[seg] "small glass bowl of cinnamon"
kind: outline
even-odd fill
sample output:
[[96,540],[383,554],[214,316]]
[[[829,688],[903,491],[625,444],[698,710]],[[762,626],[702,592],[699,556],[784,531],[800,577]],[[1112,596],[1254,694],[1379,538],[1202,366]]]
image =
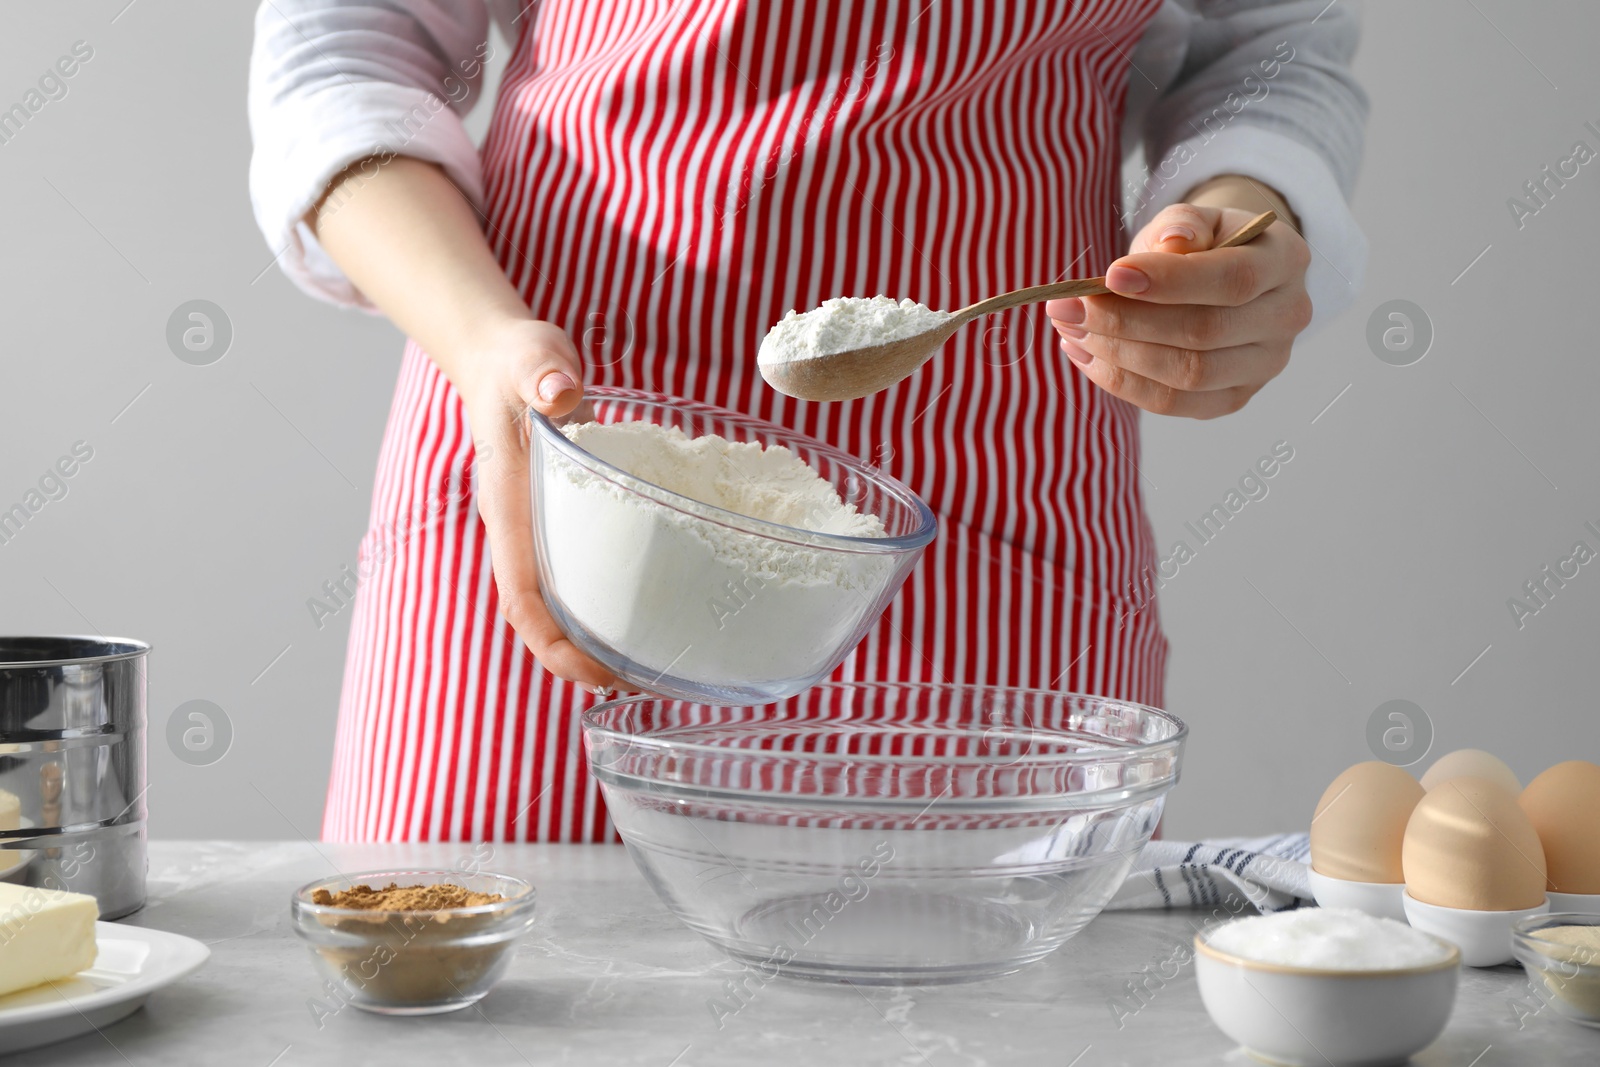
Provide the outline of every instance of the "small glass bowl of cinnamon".
[[318,970],[326,980],[320,1003],[331,1013],[347,1004],[371,1012],[395,1015],[426,1015],[456,1010],[480,1001],[507,970],[516,943],[533,924],[536,894],[532,884],[512,876],[444,870],[400,870],[366,872],[315,881],[296,890],[290,908],[296,933],[308,942]]

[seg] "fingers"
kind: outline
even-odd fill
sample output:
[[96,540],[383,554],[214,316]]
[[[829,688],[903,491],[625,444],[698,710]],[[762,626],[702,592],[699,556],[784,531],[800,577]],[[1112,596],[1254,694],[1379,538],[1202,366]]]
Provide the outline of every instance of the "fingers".
[[1113,295],[1050,301],[1046,310],[1059,331],[1072,326],[1087,333],[1165,345],[1177,348],[1208,351],[1264,341],[1278,336],[1298,334],[1309,321],[1311,306],[1302,286],[1288,286],[1264,295],[1241,308],[1209,305],[1170,305]]
[[1249,385],[1256,386],[1282,372],[1289,360],[1289,346],[1253,343],[1209,351],[1196,350],[1087,333],[1083,338],[1063,338],[1063,350],[1081,363],[1085,354],[1157,383],[1184,391],[1203,392]]
[[1083,317],[1081,326],[1056,320],[1064,350],[1086,375],[1107,391],[1152,413],[1210,419],[1237,411],[1268,381],[1284,370],[1290,356],[1292,340],[1310,319],[1310,302],[1301,288],[1285,287],[1241,308],[1149,304],[1116,295],[1061,302],[1058,314]]
[[1085,321],[1087,306],[1083,298],[1051,299],[1044,304],[1046,314],[1058,331],[1064,326],[1081,327]]
[[533,519],[524,413],[530,405],[551,418],[569,414],[582,402],[581,361],[564,331],[546,322],[519,323],[496,343],[496,352],[485,353],[485,365],[493,368],[479,391],[464,397],[481,460],[478,466],[478,507],[487,535],[500,612],[540,663],[553,674],[592,689],[615,689],[618,679],[568,640],[546,607],[540,590],[532,526]]
[[531,322],[524,325],[525,336],[520,339],[528,354],[519,366],[519,377],[512,383],[520,399],[550,417],[560,417],[572,411],[582,399],[582,363],[574,345],[564,330],[546,322]]
[[1188,253],[1212,247],[1222,214],[1221,209],[1180,203],[1166,207],[1138,232],[1130,246],[1130,252],[1149,252]]
[[565,680],[579,684],[591,692],[608,695],[619,688],[620,683],[611,673],[584,653],[563,634],[535,589],[532,598],[511,600],[502,595],[499,602],[501,612],[536,659],[547,671]]
[[1261,387],[1261,383],[1237,385],[1205,391],[1192,391],[1144,376],[1104,359],[1096,357],[1073,340],[1062,340],[1062,347],[1078,364],[1080,370],[1102,389],[1142,409],[1156,414],[1203,419],[1209,419],[1233,413],[1241,409]]
[[616,689],[618,681],[605,668],[580,651],[567,638],[548,611],[540,591],[533,538],[526,444],[520,428],[520,410],[507,409],[499,418],[477,419],[481,450],[491,457],[479,465],[479,510],[487,535],[500,612],[540,663],[553,674],[593,689]]
[[[1242,306],[1298,277],[1303,277],[1311,253],[1302,239],[1285,223],[1276,223],[1250,243],[1232,248],[1205,249],[1178,256],[1167,254],[1178,249],[1136,252],[1115,261],[1106,273],[1106,285],[1115,292],[1147,302],[1166,304],[1197,304],[1225,307]],[[1154,229],[1154,223],[1140,235]]]
[[1208,419],[1236,411],[1287,365],[1294,338],[1310,323],[1311,305],[1302,283],[1311,252],[1297,232],[1278,222],[1247,244],[1229,248],[1213,247],[1224,235],[1250,219],[1245,211],[1177,203],[1163,210],[1135,236],[1130,253],[1111,264],[1104,281],[1113,294],[1048,302],[1047,311],[1062,338],[1061,346],[1088,378],[1110,393],[1153,413]]

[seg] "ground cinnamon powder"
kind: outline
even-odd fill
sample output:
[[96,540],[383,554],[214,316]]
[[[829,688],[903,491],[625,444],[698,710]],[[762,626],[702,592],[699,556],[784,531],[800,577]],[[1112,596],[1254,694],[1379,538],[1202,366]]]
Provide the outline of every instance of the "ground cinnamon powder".
[[487,940],[484,935],[501,920],[496,913],[464,913],[454,910],[502,902],[509,898],[446,883],[403,887],[392,883],[380,889],[362,883],[334,893],[321,889],[312,891],[313,904],[338,910],[320,914],[317,921],[332,931],[360,939],[354,944],[316,946],[316,951],[341,974],[346,993],[357,1003],[382,1011],[414,1011],[459,1006],[481,996],[509,964],[515,936]]
[[314,890],[312,897],[314,904],[363,911],[429,911],[494,904],[505,900],[503,896],[472,891],[462,886],[443,883],[421,886],[400,887],[396,882],[382,889],[375,889],[365,884],[356,885],[334,894],[325,889]]

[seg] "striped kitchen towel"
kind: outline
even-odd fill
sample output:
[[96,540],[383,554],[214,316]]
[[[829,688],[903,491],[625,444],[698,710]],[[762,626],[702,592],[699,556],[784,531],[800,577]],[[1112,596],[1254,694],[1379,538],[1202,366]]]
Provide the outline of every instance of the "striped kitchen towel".
[[1227,838],[1195,843],[1161,840],[1148,843],[1107,909],[1178,908],[1212,908],[1227,914],[1241,914],[1253,907],[1261,912],[1287,910],[1314,903],[1308,881],[1309,845],[1306,832],[1251,838]]

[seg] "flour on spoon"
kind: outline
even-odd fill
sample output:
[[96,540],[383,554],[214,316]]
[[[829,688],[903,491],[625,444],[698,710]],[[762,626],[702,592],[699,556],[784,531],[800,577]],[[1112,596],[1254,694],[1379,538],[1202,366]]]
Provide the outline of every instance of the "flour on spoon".
[[792,310],[769,331],[758,350],[758,364],[770,366],[824,356],[903,339],[937,328],[953,317],[950,312],[935,310],[909,299],[898,300],[885,296],[832,298],[819,307],[803,313]]

